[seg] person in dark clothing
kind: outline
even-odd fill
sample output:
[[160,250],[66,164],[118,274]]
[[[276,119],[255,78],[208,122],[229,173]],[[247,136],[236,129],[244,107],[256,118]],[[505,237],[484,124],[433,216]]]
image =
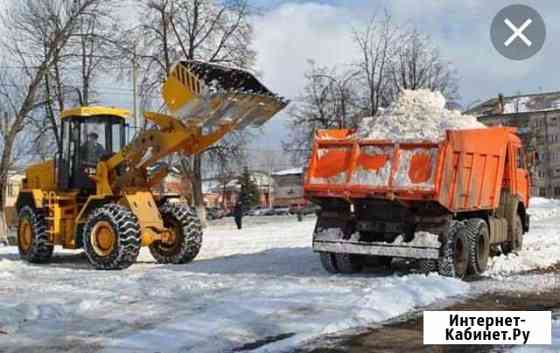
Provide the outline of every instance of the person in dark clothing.
[[100,143],[97,142],[99,137],[97,133],[92,132],[87,135],[87,141],[82,145],[80,149],[82,161],[85,165],[90,166],[96,166],[101,158],[105,153],[104,149]]
[[235,204],[233,212],[234,219],[238,229],[241,230],[242,228],[242,224],[243,210],[242,203],[239,201]]

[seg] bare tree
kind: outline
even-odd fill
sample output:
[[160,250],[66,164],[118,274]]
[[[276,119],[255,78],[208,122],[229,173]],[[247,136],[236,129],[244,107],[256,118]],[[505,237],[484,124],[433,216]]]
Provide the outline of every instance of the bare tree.
[[408,89],[413,90],[425,88],[434,91],[439,91],[449,100],[454,100],[458,99],[458,75],[456,70],[449,61],[446,61],[441,55],[438,49],[428,35],[419,32],[415,27],[402,32],[399,46],[388,70],[391,82],[391,97],[395,97],[401,89]]
[[310,69],[305,75],[307,83],[303,93],[289,111],[290,120],[287,125],[291,133],[289,140],[283,143],[284,150],[290,154],[294,164],[300,165],[306,162],[310,152],[314,133],[316,129],[348,128],[352,129],[357,127],[360,108],[358,104],[358,98],[356,90],[357,72],[352,70],[340,71],[323,67],[318,67],[310,60]]
[[[1,45],[4,53],[15,69],[5,77],[0,88],[0,94],[3,98],[3,107],[6,117],[2,127],[3,131],[2,151],[0,161],[0,185],[6,185],[8,177],[8,172],[13,163],[14,151],[20,134],[29,121],[30,116],[34,110],[44,102],[40,102],[41,86],[45,76],[53,65],[58,53],[67,45],[70,38],[77,28],[78,18],[102,4],[106,0],[47,0],[43,1],[21,0],[9,4],[2,14],[1,23],[5,33]],[[0,219],[5,220],[3,211],[6,198],[3,186],[0,190]]]
[[[252,30],[249,20],[251,10],[247,0],[143,0],[138,2],[142,9],[141,40],[133,43],[138,60],[142,68],[141,93],[144,97],[154,96],[175,61],[182,60],[197,59],[215,63],[230,64],[244,68],[251,68],[254,63],[255,53],[250,48],[252,37]],[[188,175],[192,183],[193,197],[195,206],[199,207],[203,206],[202,184],[202,155],[195,155],[190,161],[182,160],[182,171]]]
[[458,98],[458,79],[457,72],[449,62],[444,60],[430,38],[415,29],[409,29],[395,25],[389,13],[385,12],[382,17],[374,16],[359,30],[354,30],[354,39],[360,54],[353,64],[354,70],[340,72],[332,69],[312,67],[306,75],[307,82],[302,95],[290,111],[290,121],[288,125],[291,133],[290,137],[283,145],[284,149],[290,153],[295,163],[300,164],[307,161],[315,129],[344,128],[355,128],[363,117],[377,115],[380,109],[386,107],[394,101],[402,89],[419,89],[423,88],[441,92],[450,100]]
[[366,24],[363,30],[353,32],[355,41],[360,50],[361,57],[356,64],[360,73],[360,77],[363,81],[363,96],[362,101],[364,113],[370,116],[375,116],[380,108],[388,104],[387,97],[387,93],[389,82],[387,78],[387,69],[396,51],[396,45],[400,41],[398,28],[393,23],[391,17],[386,11],[383,18],[379,20],[376,15]]
[[[52,64],[45,75],[42,90],[44,101],[44,114],[34,114],[31,119],[35,137],[31,153],[42,159],[46,155],[50,155],[62,149],[57,116],[68,106],[89,105],[95,101],[97,94],[92,86],[101,73],[114,69],[113,65],[117,62],[119,48],[116,42],[117,31],[114,24],[119,20],[112,14],[119,4],[114,0],[103,0],[93,5],[91,9],[77,17],[75,29],[71,33],[67,43],[64,47],[54,53]],[[46,40],[44,55],[47,55],[48,39]]]

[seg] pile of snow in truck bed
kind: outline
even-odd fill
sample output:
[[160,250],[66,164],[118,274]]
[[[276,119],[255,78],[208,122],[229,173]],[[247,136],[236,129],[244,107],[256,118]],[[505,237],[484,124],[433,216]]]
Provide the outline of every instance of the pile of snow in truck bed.
[[446,100],[441,93],[424,90],[403,90],[400,96],[390,107],[374,117],[364,118],[356,134],[361,138],[398,140],[396,141],[417,140],[439,141],[445,137],[445,130],[485,128],[483,124],[477,121],[475,117],[463,114],[456,110],[449,110],[445,108]]

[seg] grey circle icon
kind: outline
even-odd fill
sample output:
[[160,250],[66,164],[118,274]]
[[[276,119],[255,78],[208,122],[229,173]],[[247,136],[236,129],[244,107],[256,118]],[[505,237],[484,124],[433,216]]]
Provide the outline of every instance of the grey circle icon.
[[546,36],[546,29],[544,21],[540,14],[535,10],[529,6],[517,4],[508,6],[499,11],[493,20],[490,31],[491,41],[498,52],[507,58],[514,60],[524,60],[529,58],[536,54],[543,47]]

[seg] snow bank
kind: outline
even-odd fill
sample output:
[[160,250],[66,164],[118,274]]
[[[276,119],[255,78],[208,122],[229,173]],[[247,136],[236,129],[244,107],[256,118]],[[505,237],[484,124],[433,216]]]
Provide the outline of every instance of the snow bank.
[[409,140],[422,140],[437,141],[444,138],[446,130],[485,128],[483,124],[478,122],[475,117],[463,114],[456,110],[449,110],[445,109],[446,101],[441,93],[422,89],[423,90],[403,90],[397,100],[387,109],[383,111],[376,117],[364,118],[357,131],[357,135],[362,138],[377,139],[387,139],[400,141]]
[[291,351],[304,342],[324,334],[364,326],[389,319],[418,307],[429,305],[453,296],[461,296],[470,288],[469,284],[434,274],[429,276],[376,273],[332,276],[324,271],[317,256],[310,248],[314,224],[314,217],[298,222],[295,217],[279,219],[269,224],[251,224],[251,219],[241,232],[234,229],[233,222],[208,228],[200,257],[189,265],[171,266],[155,264],[147,251],[143,249],[138,263],[125,271],[94,271],[87,263],[85,258],[59,251],[51,264],[36,266],[18,261],[16,247],[0,248],[0,322],[0,330],[9,333],[0,336],[0,352],[35,351],[38,346],[45,351],[56,351],[63,347],[68,352],[94,351],[148,353],[195,352],[199,353],[240,351],[273,352]]
[[556,264],[560,261],[560,233],[558,230],[558,219],[556,218],[560,213],[560,200],[556,200],[541,198],[531,198],[528,212],[531,216],[531,229],[524,237],[524,242],[522,250],[515,254],[504,255],[491,258],[489,261],[489,269],[485,274],[495,278],[502,278],[506,275],[538,269],[546,268]]
[[538,197],[534,197],[530,200],[528,212],[531,217],[531,221],[536,221],[560,215],[560,200],[553,199],[549,199]]

